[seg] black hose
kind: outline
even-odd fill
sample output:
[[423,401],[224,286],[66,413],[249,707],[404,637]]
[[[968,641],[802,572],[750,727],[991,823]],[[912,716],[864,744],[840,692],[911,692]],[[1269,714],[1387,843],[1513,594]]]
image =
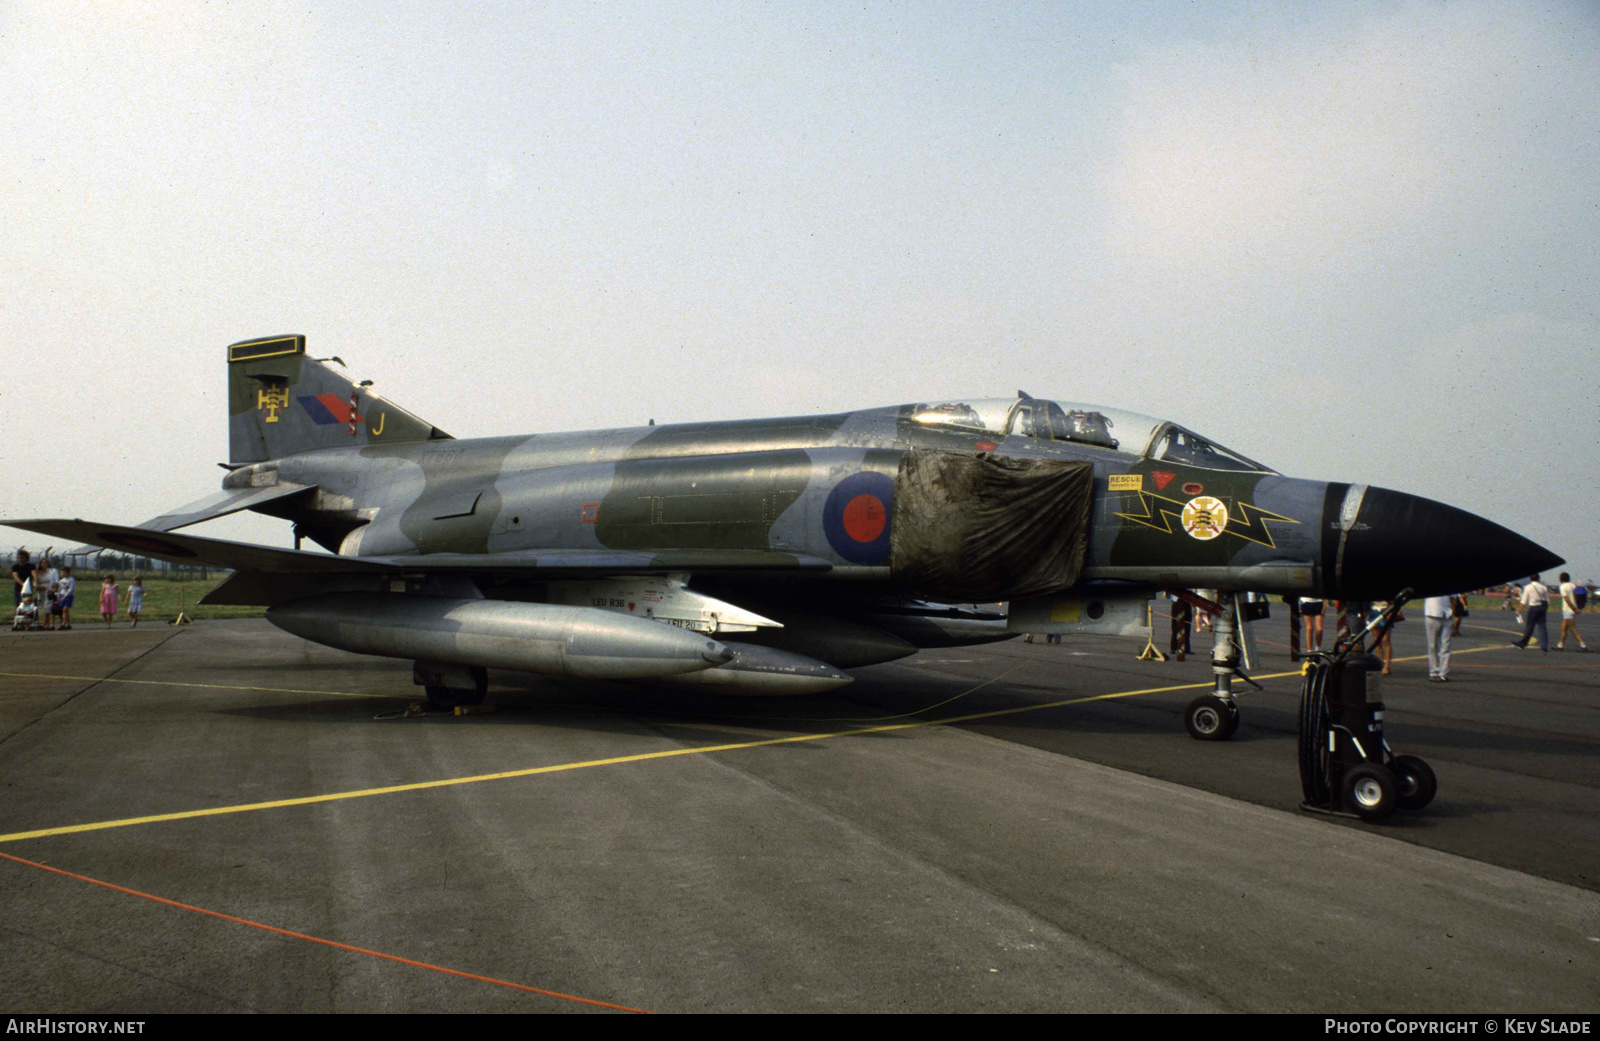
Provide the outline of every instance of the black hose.
[[1303,681],[1299,715],[1299,765],[1304,801],[1309,805],[1326,806],[1331,804],[1331,789],[1326,748],[1328,721],[1326,687],[1333,670],[1332,664],[1324,660],[1312,660],[1308,666]]

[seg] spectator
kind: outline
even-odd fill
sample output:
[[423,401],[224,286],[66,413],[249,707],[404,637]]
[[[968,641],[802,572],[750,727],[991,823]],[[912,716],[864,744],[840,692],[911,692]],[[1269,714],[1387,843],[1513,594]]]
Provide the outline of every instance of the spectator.
[[1425,599],[1424,620],[1430,681],[1447,682],[1453,633],[1453,622],[1452,607],[1456,598],[1451,596],[1436,596]]
[[[1393,625],[1404,620],[1403,612],[1397,611],[1374,632],[1373,652],[1382,662],[1382,675],[1390,675],[1392,670],[1392,645],[1391,634]],[[1371,625],[1385,614],[1391,606],[1391,601],[1373,601],[1369,610],[1367,624]]]
[[144,593],[144,589],[141,576],[136,575],[133,579],[127,593],[127,611],[132,621],[130,628],[137,627],[139,620],[139,615],[142,610],[142,601]]
[[1525,650],[1536,628],[1538,630],[1540,651],[1544,652],[1548,650],[1548,635],[1546,621],[1549,589],[1539,579],[1538,575],[1532,575],[1527,586],[1523,588],[1520,601],[1524,614],[1518,619],[1524,622],[1524,632],[1520,641],[1513,641],[1512,645]]
[[31,580],[35,567],[30,561],[30,554],[24,549],[20,549],[17,554],[16,561],[11,568],[11,572],[14,583],[14,604],[20,606],[23,598],[23,586]]
[[39,612],[41,628],[47,631],[54,630],[57,612],[57,585],[59,581],[59,572],[51,566],[47,553],[41,555],[33,575],[35,602]]
[[61,577],[59,585],[58,606],[61,619],[60,629],[69,631],[72,627],[71,618],[71,610],[75,597],[76,580],[72,573],[72,567],[64,566],[61,570]]
[[100,611],[107,628],[111,626],[118,609],[119,589],[112,573],[107,573],[103,576],[100,599]]
[[28,631],[36,627],[37,617],[37,611],[29,583],[29,592],[22,594],[14,614],[13,631]]
[[1308,654],[1320,653],[1324,627],[1323,623],[1324,601],[1318,598],[1304,598],[1300,599],[1300,615],[1304,619],[1305,629],[1303,645]]
[[1576,600],[1576,587],[1569,574],[1562,572],[1559,577],[1559,593],[1562,604],[1562,623],[1558,640],[1557,651],[1564,650],[1564,642],[1569,629],[1577,643],[1580,651],[1587,652],[1588,648],[1577,629],[1575,622],[1576,615],[1583,609]]

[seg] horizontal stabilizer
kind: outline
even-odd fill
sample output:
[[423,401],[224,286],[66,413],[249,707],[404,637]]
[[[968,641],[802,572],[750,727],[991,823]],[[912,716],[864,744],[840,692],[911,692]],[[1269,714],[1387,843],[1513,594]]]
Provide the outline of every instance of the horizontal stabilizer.
[[[140,529],[161,532],[171,531],[255,507],[264,503],[311,491],[310,486],[282,482],[272,486],[256,488],[228,489],[212,494],[136,525]],[[65,551],[62,555],[69,557],[94,555],[102,548],[97,544],[84,544]]]
[[140,523],[137,527],[157,531],[171,531],[255,507],[268,502],[309,491],[309,486],[280,482],[272,486],[256,488],[226,489],[190,503],[170,512]]

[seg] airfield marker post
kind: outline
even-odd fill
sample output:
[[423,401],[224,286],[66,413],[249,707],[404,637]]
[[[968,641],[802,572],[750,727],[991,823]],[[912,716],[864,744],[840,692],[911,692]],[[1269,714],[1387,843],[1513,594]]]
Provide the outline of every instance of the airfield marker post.
[[192,624],[193,619],[187,615],[185,610],[186,604],[186,586],[180,585],[180,609],[176,618],[169,622],[169,625],[185,625]]
[[1153,642],[1153,603],[1147,602],[1146,608],[1147,616],[1147,644],[1143,651],[1138,655],[1136,660],[1145,661],[1167,661],[1166,656],[1156,648]]

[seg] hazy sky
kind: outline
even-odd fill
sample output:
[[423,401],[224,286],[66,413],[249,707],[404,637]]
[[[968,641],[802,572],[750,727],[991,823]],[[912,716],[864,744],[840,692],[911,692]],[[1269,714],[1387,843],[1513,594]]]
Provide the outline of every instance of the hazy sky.
[[[216,489],[226,451],[224,345],[258,335],[306,333],[313,355],[338,354],[386,395],[460,437],[824,411],[936,398],[1030,394],[1118,406],[1177,419],[1291,475],[1393,486],[1479,512],[1551,547],[1582,577],[1599,577],[1600,364],[1600,4],[1570,3],[1035,4],[225,4],[49,1],[0,4],[0,516],[74,516],[133,523]],[[247,516],[190,530],[288,544],[286,523]],[[7,528],[0,543],[43,541]]]

